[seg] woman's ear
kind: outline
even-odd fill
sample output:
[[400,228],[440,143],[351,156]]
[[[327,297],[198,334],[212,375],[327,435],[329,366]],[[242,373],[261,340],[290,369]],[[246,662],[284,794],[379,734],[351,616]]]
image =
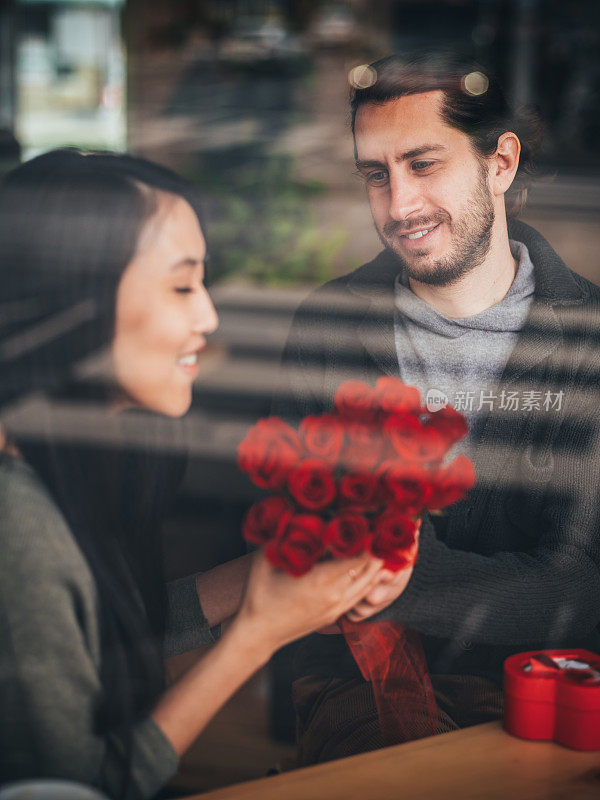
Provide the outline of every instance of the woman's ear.
[[521,149],[521,145],[518,137],[513,132],[506,132],[499,137],[496,151],[492,158],[493,167],[491,177],[491,188],[494,195],[497,196],[503,195],[509,188],[513,181],[518,168]]

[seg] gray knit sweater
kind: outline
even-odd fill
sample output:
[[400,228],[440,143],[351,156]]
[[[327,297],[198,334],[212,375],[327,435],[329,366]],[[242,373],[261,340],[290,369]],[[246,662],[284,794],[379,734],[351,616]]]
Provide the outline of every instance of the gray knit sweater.
[[[118,780],[114,751],[101,736],[94,733],[93,714],[100,691],[100,636],[96,586],[89,567],[56,505],[34,471],[22,460],[0,453],[0,783],[14,779],[40,777],[69,779],[102,787],[109,794],[117,792]],[[136,725],[133,735],[131,798],[148,798],[155,794],[176,772],[178,760],[174,749],[150,716]],[[169,633],[165,647],[166,655],[215,641],[200,608],[193,576],[169,585]]]
[[394,324],[396,347],[399,359],[399,367],[405,383],[419,387],[424,401],[434,392],[442,392],[449,402],[467,417],[469,424],[469,434],[457,450],[467,450],[482,418],[492,405],[499,402],[495,389],[529,313],[535,291],[534,268],[525,244],[512,240],[510,244],[513,257],[517,260],[517,271],[511,287],[501,301],[479,313],[465,318],[449,318],[429,305],[412,292],[405,272],[400,273],[395,282],[395,298],[396,312]]

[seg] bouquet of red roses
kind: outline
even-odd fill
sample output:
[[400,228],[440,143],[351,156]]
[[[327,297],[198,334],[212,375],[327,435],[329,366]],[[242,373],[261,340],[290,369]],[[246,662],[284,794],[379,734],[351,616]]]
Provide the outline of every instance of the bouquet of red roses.
[[419,390],[393,377],[381,377],[374,388],[360,381],[344,382],[336,392],[332,413],[304,417],[297,431],[275,416],[258,421],[238,447],[238,465],[256,485],[272,493],[249,509],[243,525],[243,534],[250,543],[264,545],[270,562],[297,577],[305,573],[322,557],[345,558],[367,550],[384,561],[385,568],[396,571],[413,564],[417,553],[416,535],[419,517],[424,510],[437,511],[463,497],[474,482],[474,470],[470,460],[461,454],[447,465],[444,461],[450,449],[468,432],[465,418],[450,405],[433,412],[422,406]]
[[[373,387],[358,381],[345,382],[337,391],[332,412],[304,418],[297,431],[276,417],[264,419],[252,428],[239,446],[238,464],[258,486],[272,493],[251,508],[244,519],[243,534],[250,543],[265,546],[270,563],[297,577],[305,573],[322,557],[347,558],[368,550],[383,561],[386,568],[395,572],[415,563],[418,546],[417,534],[420,516],[425,510],[436,511],[462,498],[475,481],[473,465],[463,454],[445,463],[449,451],[468,431],[465,418],[450,405],[433,412],[422,406],[419,391],[392,377],[381,377]],[[438,714],[419,634],[398,622],[351,622],[344,618],[338,622],[364,678],[372,684],[384,743],[392,744],[436,733]]]

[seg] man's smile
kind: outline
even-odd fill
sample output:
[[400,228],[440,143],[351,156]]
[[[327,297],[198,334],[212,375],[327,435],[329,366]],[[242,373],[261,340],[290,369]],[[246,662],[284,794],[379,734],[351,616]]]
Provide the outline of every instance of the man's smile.
[[401,238],[405,238],[410,240],[419,239],[424,237],[428,235],[436,229],[441,223],[436,223],[438,224],[425,228],[415,229],[400,235]]
[[430,224],[426,227],[414,228],[403,233],[395,231],[393,235],[396,242],[396,246],[405,251],[414,251],[433,245],[439,237],[439,230],[441,227],[441,222]]
[[442,233],[442,223],[450,224],[450,215],[440,208],[433,214],[412,220],[389,220],[383,227],[382,235],[388,247],[406,253],[414,253],[425,248],[429,248],[435,244],[439,244]]

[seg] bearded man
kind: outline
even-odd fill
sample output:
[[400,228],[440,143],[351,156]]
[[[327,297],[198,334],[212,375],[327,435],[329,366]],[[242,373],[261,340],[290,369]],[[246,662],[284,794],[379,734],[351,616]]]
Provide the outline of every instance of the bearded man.
[[[597,345],[600,289],[568,269],[546,240],[531,227],[507,217],[507,195],[513,217],[523,201],[537,139],[535,120],[513,116],[495,80],[471,66],[424,59],[409,63],[393,56],[369,66],[351,99],[356,166],[365,183],[373,219],[385,249],[373,261],[315,291],[297,312],[284,355],[288,392],[274,404],[274,412],[291,419],[329,409],[338,385],[351,377],[373,382],[380,375],[394,375],[419,388],[427,405],[449,402],[468,417],[470,432],[460,447],[474,461],[478,482],[467,498],[451,506],[444,515],[422,519],[418,560],[413,568],[383,575],[380,583],[348,616],[351,620],[393,619],[420,633],[438,705],[438,733],[500,717],[502,710],[501,676],[504,658],[519,651],[578,646],[600,651],[600,548],[598,503],[600,438],[597,418],[600,359]],[[374,748],[382,744],[371,687],[363,680],[339,631],[309,636],[297,654],[294,693],[300,733],[300,764],[309,764]]]

